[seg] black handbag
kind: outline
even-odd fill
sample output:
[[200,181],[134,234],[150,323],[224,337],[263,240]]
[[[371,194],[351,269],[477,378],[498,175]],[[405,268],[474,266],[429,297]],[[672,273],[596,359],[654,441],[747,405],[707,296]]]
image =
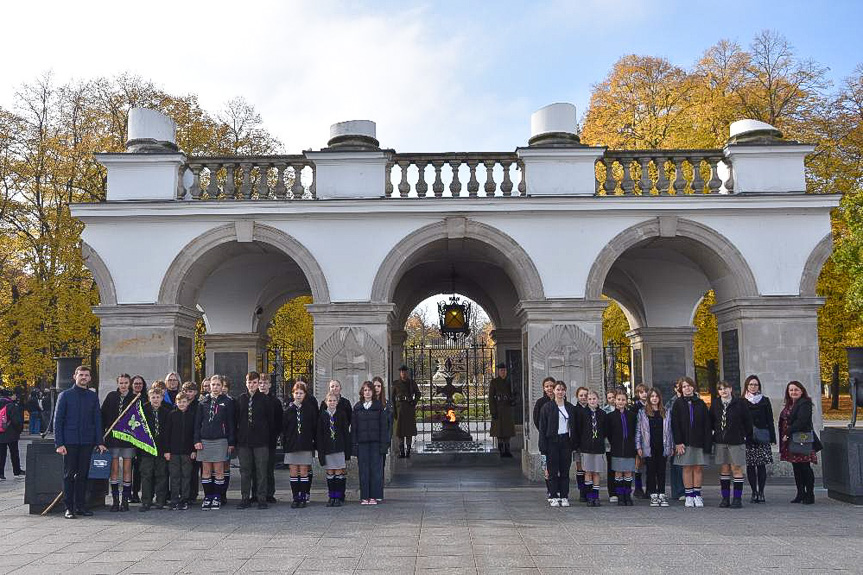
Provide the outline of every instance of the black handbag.
[[815,439],[815,435],[814,431],[808,431],[806,432],[796,432],[791,434],[789,445],[789,449],[790,453],[800,455],[808,455],[813,452],[813,446]]
[[759,444],[770,444],[770,430],[755,427],[753,430],[753,437],[754,443]]

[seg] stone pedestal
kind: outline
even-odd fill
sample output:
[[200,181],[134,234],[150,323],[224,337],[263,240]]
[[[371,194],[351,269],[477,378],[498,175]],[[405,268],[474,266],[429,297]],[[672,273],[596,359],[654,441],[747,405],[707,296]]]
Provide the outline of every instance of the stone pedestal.
[[163,378],[168,372],[176,371],[182,375],[186,372],[190,377],[193,363],[195,325],[201,314],[196,310],[173,304],[123,304],[125,305],[95,306],[92,311],[100,318],[100,360],[99,371],[101,382],[99,389],[100,401],[111,391],[115,389],[114,380],[119,373],[141,374],[147,382]]
[[522,323],[523,377],[527,384],[528,393],[524,403],[524,422],[525,445],[522,451],[522,468],[525,476],[534,481],[541,480],[540,459],[536,430],[532,415],[533,405],[543,392],[541,382],[544,377],[552,376],[567,383],[570,396],[577,387],[582,385],[595,390],[600,390],[602,382],[602,312],[607,305],[605,301],[567,299],[563,300],[521,301],[516,308],[516,312]]
[[[33,440],[27,449],[26,465],[25,469],[32,471],[25,476],[25,486],[24,503],[29,506],[28,513],[36,515],[41,514],[63,489],[63,457],[56,452],[53,438]],[[89,480],[87,492],[87,508],[96,509],[104,507],[107,491],[107,480]],[[66,510],[62,499],[52,509],[53,514]]]
[[656,387],[660,389],[665,400],[672,397],[675,382],[683,376],[695,377],[693,346],[696,329],[690,326],[681,327],[642,327],[626,332],[626,336],[630,339],[633,356],[633,372],[641,375],[641,382],[634,376],[632,384],[644,383],[650,387]]
[[216,374],[227,376],[230,387],[230,395],[236,397],[245,392],[245,376],[250,371],[255,371],[259,370],[258,359],[266,350],[268,338],[258,333],[246,333],[204,334],[205,343],[207,375]]
[[857,505],[863,505],[863,429],[833,428],[823,429],[821,439],[824,448],[822,452],[822,468],[824,484],[828,491],[828,497]]

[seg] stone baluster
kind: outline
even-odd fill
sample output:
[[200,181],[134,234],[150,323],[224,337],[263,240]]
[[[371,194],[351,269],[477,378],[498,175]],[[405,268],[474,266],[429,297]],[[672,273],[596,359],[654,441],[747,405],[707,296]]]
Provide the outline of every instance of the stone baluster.
[[683,163],[686,158],[680,157],[671,158],[674,163],[675,169],[675,179],[673,183],[673,187],[676,195],[681,195],[685,190],[687,183],[683,173]]
[[614,195],[615,190],[617,186],[617,183],[614,177],[613,171],[613,167],[614,159],[606,159],[602,161],[605,163],[606,173],[606,177],[603,188],[607,195]]
[[393,197],[394,187],[392,183],[392,169],[394,165],[394,162],[388,161],[385,167],[385,197]]
[[452,180],[449,187],[451,193],[453,197],[459,197],[462,187],[459,177],[459,167],[462,161],[458,160],[455,160],[448,162],[452,171]]
[[286,187],[284,181],[286,166],[287,164],[279,163],[276,164],[277,174],[276,184],[274,187],[273,191],[275,198],[280,200],[285,199],[286,193]]
[[177,188],[175,196],[175,199],[180,200],[184,200],[186,192],[183,183],[183,177],[188,165],[180,164],[178,167],[177,176]]
[[207,194],[210,199],[217,199],[220,193],[218,182],[218,172],[220,165],[217,163],[205,165],[209,170],[209,183],[207,187]]
[[294,174],[293,182],[291,187],[292,199],[297,200],[302,199],[305,190],[303,189],[302,178],[303,163],[295,163],[291,164]]
[[487,197],[493,197],[495,194],[497,189],[497,185],[494,179],[493,171],[496,162],[491,160],[485,160],[484,163],[486,170],[486,180],[484,186],[484,190]]
[[476,177],[476,170],[479,163],[478,161],[468,160],[468,164],[470,177],[467,185],[468,197],[477,197],[477,193],[479,189],[479,183]]
[[624,195],[631,195],[635,186],[635,183],[631,176],[631,169],[632,159],[624,159],[620,162],[623,168],[623,176],[621,181],[621,185]]
[[439,160],[437,161],[433,161],[432,164],[434,168],[435,174],[435,179],[432,185],[432,191],[434,197],[438,198],[442,197],[444,189],[444,185],[442,179],[442,169],[444,162]]
[[722,183],[718,175],[718,171],[717,167],[718,163],[718,158],[708,158],[707,161],[709,165],[711,177],[707,183],[708,193],[712,194],[717,193],[720,188]]
[[520,196],[522,197],[526,196],[526,172],[525,165],[523,161],[519,160],[517,164],[521,174],[520,180],[517,188]]
[[669,191],[669,185],[670,183],[667,176],[666,167],[666,158],[662,157],[654,157],[653,160],[657,170],[657,174],[656,189],[660,195],[667,195]]
[[638,187],[642,195],[649,195],[652,188],[652,182],[649,171],[650,167],[650,158],[645,156],[640,158],[639,161],[641,172],[641,176],[639,180]]
[[399,197],[407,197],[410,191],[410,185],[408,181],[408,168],[410,165],[410,161],[399,161],[398,164],[400,168],[401,172],[401,177],[400,182],[397,187],[399,193]]
[[428,191],[428,185],[425,179],[425,172],[428,162],[420,160],[419,159],[416,163],[418,171],[418,179],[415,187],[418,197],[425,197]]
[[311,181],[309,189],[310,198],[315,199],[316,197],[316,174],[314,165],[310,163]]
[[691,185],[694,194],[702,194],[705,186],[701,171],[701,167],[702,159],[698,157],[694,157],[689,160],[693,168],[693,179]]
[[513,184],[511,180],[510,174],[510,170],[514,162],[505,160],[501,162],[503,170],[503,178],[500,187],[503,196],[512,196]]
[[261,162],[258,167],[258,176],[254,192],[259,200],[267,199],[269,195],[269,184],[268,180],[270,164],[266,162]]
[[734,175],[733,164],[730,162],[726,162],[728,169],[728,176],[725,182],[725,187],[729,194],[734,193]]
[[[241,163],[240,167],[242,175],[240,190],[240,199],[250,199],[252,190],[251,183],[251,174],[252,164],[246,163]],[[236,199],[232,195],[230,199]]]
[[193,180],[192,185],[189,191],[192,198],[196,200],[200,199],[201,193],[201,184],[200,173],[203,167],[202,165],[198,164],[189,164],[189,168],[192,172],[193,176]]

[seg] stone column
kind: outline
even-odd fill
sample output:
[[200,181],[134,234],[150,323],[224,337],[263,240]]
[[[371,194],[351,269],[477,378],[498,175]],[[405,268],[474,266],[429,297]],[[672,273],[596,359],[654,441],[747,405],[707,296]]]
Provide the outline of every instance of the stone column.
[[407,337],[407,332],[404,330],[392,330],[390,333],[390,344],[391,356],[389,373],[396,374],[400,366],[404,364],[405,360],[404,351],[404,347]]
[[245,392],[245,376],[250,371],[258,371],[260,367],[258,359],[266,350],[268,338],[260,333],[216,333],[204,335],[206,354],[206,375],[219,374],[227,377],[230,385],[230,395],[236,397]]
[[642,327],[626,332],[632,346],[633,384],[644,383],[651,387],[657,387],[661,390],[664,400],[672,396],[674,384],[679,377],[686,376],[695,378],[694,357],[694,336],[697,329],[689,325],[680,327]]
[[576,387],[583,385],[601,392],[603,367],[602,360],[602,313],[608,302],[599,300],[561,299],[538,301],[522,301],[515,308],[522,325],[523,378],[527,383],[528,392],[524,403],[526,447],[522,451],[522,465],[525,476],[536,481],[541,480],[540,459],[536,429],[532,416],[533,405],[542,393],[541,380],[549,375],[566,382],[571,396]]
[[825,299],[816,297],[775,297],[735,299],[715,305],[712,309],[717,318],[720,343],[721,378],[732,383],[742,383],[749,374],[756,374],[762,383],[764,395],[770,398],[776,420],[783,406],[785,387],[790,380],[800,381],[812,397],[814,405],[814,425],[817,430],[822,429],[821,391],[817,321],[817,312]]
[[195,325],[201,314],[195,310],[178,305],[136,304],[97,306],[92,310],[100,319],[100,400],[115,388],[113,382],[118,373],[141,374],[148,383],[156,379],[162,379],[169,371],[177,371],[183,377],[192,378],[193,368]]

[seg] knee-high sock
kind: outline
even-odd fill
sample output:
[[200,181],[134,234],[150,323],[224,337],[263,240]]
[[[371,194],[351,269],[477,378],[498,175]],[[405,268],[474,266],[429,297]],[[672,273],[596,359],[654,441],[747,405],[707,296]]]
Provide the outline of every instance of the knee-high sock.
[[757,465],[757,474],[758,492],[763,496],[765,485],[766,485],[767,475],[766,465]]
[[337,499],[343,501],[345,500],[346,484],[346,476],[343,474],[336,474],[335,477],[335,482],[337,494]]
[[337,498],[337,488],[335,482],[335,474],[327,474],[326,478],[328,490],[328,498],[333,499]]
[[591,492],[589,493],[588,494],[588,498],[599,501],[599,495],[601,488],[602,487],[598,484],[594,484]]
[[594,488],[592,481],[585,481],[581,489],[582,495],[589,499],[593,498],[592,497],[592,493]]
[[202,477],[201,481],[202,487],[203,492],[206,499],[212,499],[213,495],[213,481],[211,477]]
[[733,478],[733,490],[732,494],[734,499],[739,499],[742,497],[744,482],[743,478]]
[[630,475],[630,477],[625,477],[623,478],[624,482],[624,492],[626,495],[630,495],[632,493],[632,489],[633,479]]
[[291,476],[290,481],[291,489],[293,497],[293,501],[297,502],[301,500],[299,494],[300,492],[299,477]]
[[114,499],[118,499],[119,497],[119,480],[110,480],[111,494]]
[[214,494],[214,498],[220,501],[224,500],[226,489],[226,479],[214,479],[214,485],[213,490]]
[[310,486],[310,482],[309,477],[302,477],[302,475],[299,479],[301,498],[302,501],[309,501]]
[[731,475],[720,475],[721,498],[725,499],[729,498],[731,494],[730,490],[731,486]]
[[222,495],[223,499],[229,487],[231,475],[230,470],[230,460],[225,462],[224,477],[224,487]]
[[618,496],[622,496],[626,493],[625,488],[626,490],[625,483],[625,478],[622,477],[620,478],[615,477],[616,488],[615,491]]
[[131,497],[132,483],[130,482],[126,482],[124,481],[122,485],[122,497],[127,500]]
[[585,471],[576,471],[576,478],[577,484],[580,494],[584,495],[585,485]]
[[636,472],[634,476],[634,484],[636,489],[641,489],[643,488],[642,483],[642,473],[640,472]]

